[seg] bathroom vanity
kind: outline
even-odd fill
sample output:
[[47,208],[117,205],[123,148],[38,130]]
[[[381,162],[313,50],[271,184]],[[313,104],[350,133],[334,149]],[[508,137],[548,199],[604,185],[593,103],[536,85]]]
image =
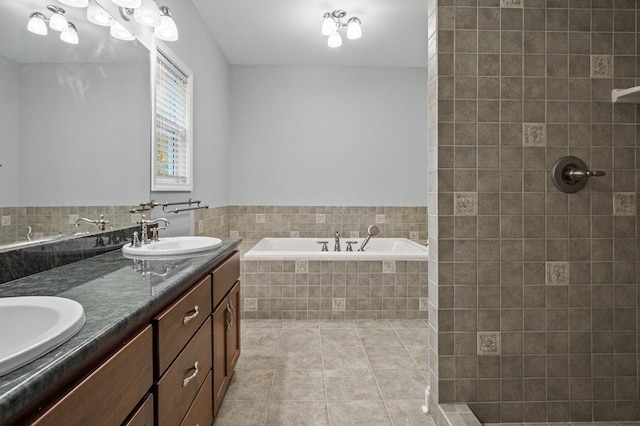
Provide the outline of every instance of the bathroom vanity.
[[240,257],[237,249],[240,239],[224,239],[222,247],[205,255],[170,260],[133,260],[124,258],[119,250],[0,285],[0,296],[42,295],[46,294],[66,297],[80,302],[85,309],[87,320],[84,327],[76,336],[45,356],[0,378],[0,424],[19,424],[52,425],[67,424],[118,425],[150,425],[211,424],[225,393],[240,352],[240,317],[239,294]]

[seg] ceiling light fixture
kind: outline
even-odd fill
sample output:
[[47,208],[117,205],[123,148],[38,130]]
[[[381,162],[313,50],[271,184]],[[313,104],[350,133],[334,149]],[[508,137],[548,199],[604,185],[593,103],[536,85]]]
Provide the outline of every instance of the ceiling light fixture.
[[54,30],[58,31],[62,31],[68,29],[68,22],[64,15],[65,10],[59,7],[52,5],[47,5],[47,9],[54,13],[49,20],[49,27]]
[[361,27],[361,20],[355,16],[348,19],[346,25],[340,20],[346,17],[346,11],[338,9],[331,12],[325,13],[323,17],[324,19],[321,30],[322,35],[328,36],[328,46],[332,48],[338,47],[342,45],[342,38],[339,31],[346,26],[347,28],[347,38],[353,40],[361,38],[362,34]]
[[48,35],[47,22],[47,18],[43,14],[38,12],[34,12],[29,16],[29,20],[27,26],[27,30],[35,34],[42,35]]

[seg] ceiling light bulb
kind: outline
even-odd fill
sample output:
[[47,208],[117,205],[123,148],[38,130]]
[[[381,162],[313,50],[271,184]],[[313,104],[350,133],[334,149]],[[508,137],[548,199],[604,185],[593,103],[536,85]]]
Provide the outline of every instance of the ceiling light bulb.
[[361,38],[362,34],[361,27],[361,21],[357,18],[354,17],[349,19],[347,27],[347,38],[351,40],[353,40]]
[[142,0],[142,5],[134,10],[134,19],[138,22],[145,25],[152,27],[158,27],[161,23],[161,14],[159,9],[154,0]]
[[72,44],[78,44],[79,40],[77,29],[73,23],[69,23],[67,29],[61,32],[60,37],[61,40],[67,43]]
[[154,28],[154,35],[158,38],[165,41],[176,41],[178,38],[178,30],[174,20],[171,16],[169,8],[165,6],[161,6],[160,10],[162,13],[161,20],[161,24]]
[[58,0],[60,3],[73,7],[83,8],[88,6],[88,0]]
[[112,0],[113,3],[119,6],[126,8],[134,9],[140,7],[142,4],[142,0]]
[[335,30],[335,32],[328,36],[328,47],[332,48],[336,48],[341,46],[342,44],[342,39],[339,32]]
[[331,17],[329,13],[325,13],[325,16],[324,14],[325,19],[323,22],[321,32],[323,35],[328,36],[334,32],[336,31],[336,24]]
[[111,36],[117,39],[127,41],[135,40],[135,36],[131,33],[119,23],[117,22],[110,27],[110,32]]
[[54,12],[49,21],[49,27],[54,30],[58,31],[62,31],[68,28],[68,23],[67,19],[62,15],[65,13],[64,9],[54,6],[50,5],[46,8]]
[[97,25],[102,26],[110,26],[114,24],[115,20],[103,9],[95,3],[90,3],[87,9],[87,19],[91,22]]
[[38,12],[33,12],[30,16],[27,27],[28,31],[29,31],[35,34],[42,35],[47,35],[48,33],[45,16]]

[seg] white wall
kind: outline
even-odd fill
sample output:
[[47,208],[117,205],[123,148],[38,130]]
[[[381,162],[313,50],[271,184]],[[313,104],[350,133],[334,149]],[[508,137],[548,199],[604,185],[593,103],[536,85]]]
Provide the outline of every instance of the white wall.
[[18,206],[19,198],[19,185],[17,181],[19,166],[19,108],[20,103],[19,78],[19,64],[12,61],[0,55],[0,101],[0,127],[3,133],[0,139],[0,207]]
[[232,66],[230,205],[344,205],[425,206],[427,189],[427,100],[426,69],[414,68],[306,67]]

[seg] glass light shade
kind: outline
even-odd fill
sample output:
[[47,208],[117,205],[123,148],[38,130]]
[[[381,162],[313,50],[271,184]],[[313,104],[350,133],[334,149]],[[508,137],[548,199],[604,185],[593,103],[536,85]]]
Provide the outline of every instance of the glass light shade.
[[33,13],[30,17],[27,27],[28,31],[29,31],[35,34],[42,35],[47,35],[48,31],[46,23],[43,15],[39,13]]
[[353,20],[349,20],[347,28],[347,37],[348,39],[353,40],[361,38],[362,34],[360,23],[358,20],[352,19]]
[[112,26],[116,21],[103,9],[95,3],[90,3],[87,9],[87,19],[94,24],[101,26]]
[[135,21],[147,26],[154,27],[158,27],[161,23],[161,13],[154,0],[142,0],[142,5],[134,10],[134,17]]
[[79,40],[78,34],[76,29],[74,25],[70,22],[69,25],[67,29],[61,32],[60,37],[61,40],[67,43],[72,44],[78,44]]
[[127,41],[135,40],[135,36],[127,30],[121,24],[116,22],[115,24],[110,27],[110,32],[111,36],[117,39]]
[[113,3],[121,7],[134,9],[140,7],[142,4],[142,0],[112,0]]
[[178,30],[176,25],[174,21],[171,16],[161,15],[161,24],[154,28],[154,35],[159,39],[166,41],[176,41],[178,38]]
[[328,36],[328,47],[332,48],[336,48],[341,46],[342,44],[342,39],[339,32],[335,31],[335,32]]
[[49,27],[54,30],[58,31],[62,31],[68,28],[68,22],[66,18],[60,13],[54,13],[51,17],[49,23]]
[[336,24],[331,17],[327,17],[323,22],[321,32],[323,35],[328,36],[334,32],[336,31]]
[[88,0],[57,0],[61,3],[69,6],[81,8],[89,6],[88,5]]

